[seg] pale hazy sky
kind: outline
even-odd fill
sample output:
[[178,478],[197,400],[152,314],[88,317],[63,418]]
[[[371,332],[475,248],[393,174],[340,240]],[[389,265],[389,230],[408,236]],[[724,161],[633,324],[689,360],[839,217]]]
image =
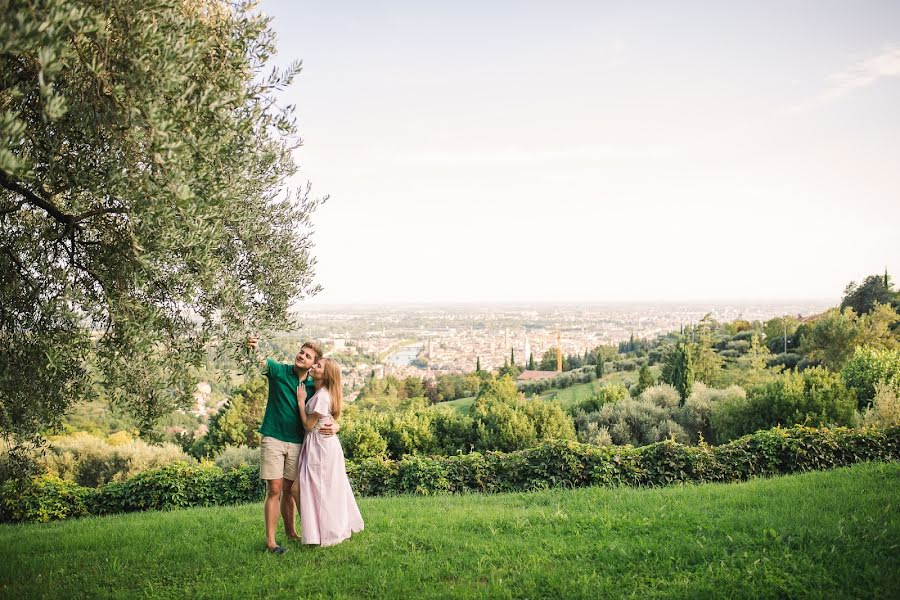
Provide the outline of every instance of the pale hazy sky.
[[278,64],[301,58],[305,67],[283,102],[296,104],[304,146],[298,153],[303,178],[332,199],[314,214],[319,303],[458,301],[557,301],[839,299],[846,282],[889,268],[900,282],[900,1],[616,2],[482,2],[261,2],[279,37]]

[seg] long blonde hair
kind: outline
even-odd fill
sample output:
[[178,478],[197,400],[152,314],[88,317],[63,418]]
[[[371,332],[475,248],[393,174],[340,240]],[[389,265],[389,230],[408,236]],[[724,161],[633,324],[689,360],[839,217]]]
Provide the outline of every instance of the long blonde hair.
[[342,409],[342,392],[341,369],[339,363],[333,359],[328,357],[320,359],[323,366],[323,385],[328,391],[331,397],[331,404],[330,411],[333,418],[338,419]]

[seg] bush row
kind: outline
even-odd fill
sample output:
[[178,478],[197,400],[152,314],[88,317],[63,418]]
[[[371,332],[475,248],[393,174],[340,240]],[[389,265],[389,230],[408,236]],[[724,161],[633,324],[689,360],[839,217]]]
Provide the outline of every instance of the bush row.
[[563,389],[580,384],[589,383],[597,379],[597,377],[593,367],[583,367],[578,369],[566,372],[551,378],[537,380],[524,382],[517,384],[519,390],[527,395],[540,394],[549,390],[554,390]]
[[754,477],[833,468],[863,461],[900,459],[900,429],[818,429],[796,426],[789,429],[777,428],[747,436],[721,446],[686,446],[670,440],[642,447],[598,446],[573,442],[552,442],[530,449],[506,454],[492,452],[443,457],[410,456],[398,461],[370,459],[347,464],[355,492],[361,495],[381,495],[398,493],[429,494],[438,493],[530,491],[554,487],[607,486],[659,486],[688,482],[735,482]]
[[[659,486],[688,482],[735,482],[753,477],[832,468],[870,460],[900,460],[900,426],[886,429],[819,429],[797,426],[788,429],[778,428],[750,435],[721,446],[685,446],[670,440],[639,448],[610,446],[602,447],[568,441],[549,442],[531,449],[509,453],[493,452],[441,457],[409,456],[400,460],[368,459],[348,463],[348,473],[357,494],[365,496],[408,493],[424,495],[441,493],[530,491],[554,487],[603,486]],[[255,467],[245,466],[227,472],[213,465],[174,464],[140,474],[124,482],[112,482],[94,489],[51,476],[38,477],[23,487],[11,480],[0,485],[0,518],[5,522],[43,522],[74,517],[138,511],[257,502],[263,498],[264,486]]]
[[175,463],[141,473],[123,482],[111,482],[98,487],[86,487],[53,475],[42,475],[26,483],[14,480],[5,481],[0,487],[0,522],[43,522],[90,515],[102,515],[126,512],[235,504],[260,501],[263,497],[266,485],[259,478],[258,467],[246,465],[227,471],[210,464]]

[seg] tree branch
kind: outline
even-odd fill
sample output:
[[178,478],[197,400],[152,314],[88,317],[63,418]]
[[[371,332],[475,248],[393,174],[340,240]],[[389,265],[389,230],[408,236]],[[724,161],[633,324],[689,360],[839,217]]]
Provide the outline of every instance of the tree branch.
[[11,208],[5,209],[0,210],[0,215],[4,215],[16,212],[21,209],[21,207],[25,204],[25,200],[22,200],[15,205]]
[[107,214],[127,214],[126,210],[111,207],[94,209],[75,215],[64,212],[52,203],[36,194],[10,178],[4,173],[0,171],[0,184],[8,190],[18,194],[24,199],[13,208],[0,210],[0,215],[18,211],[26,203],[31,204],[43,209],[58,222],[65,225],[65,229],[58,239],[62,239],[70,235],[75,226],[80,222],[96,216]]
[[73,224],[76,224],[92,217],[107,214],[127,214],[127,211],[119,208],[104,208],[100,209],[96,209],[82,213],[73,217],[72,216]]
[[24,198],[24,201],[40,208],[47,212],[52,217],[59,222],[68,225],[73,217],[73,216],[65,213],[52,203],[46,200],[7,176],[4,172],[0,171],[0,185],[8,190],[18,194]]
[[24,266],[15,254],[7,247],[3,246],[2,249],[4,253],[10,258],[17,270],[22,280],[26,282],[29,286],[33,288],[30,280],[26,274],[26,270]]

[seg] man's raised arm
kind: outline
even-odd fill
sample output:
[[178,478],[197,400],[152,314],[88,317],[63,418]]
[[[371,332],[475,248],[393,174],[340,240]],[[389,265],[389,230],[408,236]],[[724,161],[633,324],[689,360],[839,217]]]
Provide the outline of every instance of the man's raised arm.
[[266,374],[268,369],[268,363],[266,358],[259,353],[258,346],[258,336],[250,336],[247,340],[247,344],[255,356],[257,366],[258,366],[263,374]]

